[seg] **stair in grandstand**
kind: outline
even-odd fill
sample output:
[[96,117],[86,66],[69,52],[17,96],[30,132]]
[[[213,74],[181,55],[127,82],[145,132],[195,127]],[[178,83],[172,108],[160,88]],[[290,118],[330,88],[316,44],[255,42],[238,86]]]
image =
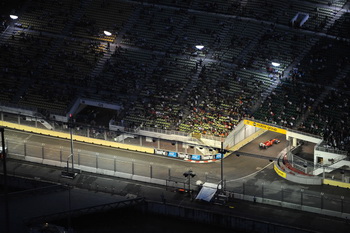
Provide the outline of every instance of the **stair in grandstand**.
[[0,44],[2,44],[9,39],[12,34],[13,34],[15,30],[14,26],[8,26],[5,31],[3,31],[0,35]]
[[[99,59],[99,60],[95,68],[92,70],[91,75],[92,76],[99,76],[99,75],[102,71],[106,61],[108,60],[115,51],[115,50],[122,40],[123,36],[128,30],[132,30],[131,29],[139,15],[139,10],[135,11],[134,11],[132,15],[118,34],[118,35],[114,43],[110,43],[109,46],[110,47],[108,51],[105,53],[104,54],[103,58]],[[106,41],[107,47],[108,45]]]
[[[40,34],[45,35],[56,38],[52,41],[52,46],[39,61],[38,67],[36,75],[40,75],[40,68],[44,67],[51,56],[52,58],[57,51],[63,44],[64,39],[64,36],[58,35],[56,36],[55,34],[48,32],[40,32]],[[31,79],[28,78],[25,83],[22,84],[17,94],[13,100],[16,104],[19,100],[24,94],[27,89],[28,86],[32,83]],[[23,30],[19,30],[17,31],[31,32],[36,33],[38,32],[30,29],[25,29]]]
[[322,166],[318,168],[313,171],[313,175],[319,175],[323,173],[324,172],[329,173],[337,169],[341,168],[345,166],[345,167],[349,167],[350,165],[350,163],[349,158],[343,158],[337,161],[334,161],[334,163],[330,165],[326,166]]
[[[1,44],[5,41],[11,36],[14,31],[16,27],[16,23],[15,21],[11,21],[9,25],[4,32],[0,33],[0,44]],[[30,2],[31,1],[27,1],[21,8],[19,12],[17,12],[18,15],[22,15],[23,11],[24,13],[28,7],[28,5]]]
[[66,23],[64,28],[62,32],[63,35],[67,35],[71,32],[73,28],[75,23],[82,17],[84,13],[86,8],[89,6],[92,1],[93,0],[83,0],[80,4],[80,6],[76,12],[75,13],[73,17]]
[[96,65],[94,69],[92,70],[90,75],[96,77],[101,73],[104,67],[104,65],[108,59],[110,59],[111,56],[114,52],[116,48],[116,44],[115,43],[111,44],[108,42],[103,43],[106,44],[106,48],[108,48],[106,52],[105,52],[103,57],[99,59],[99,60]]
[[[110,43],[109,46],[110,48],[98,62],[95,68],[92,70],[91,75],[92,76],[98,76],[102,71],[106,61],[108,60],[115,51],[117,47],[117,45],[121,43],[123,36],[128,30],[132,30],[131,29],[139,15],[139,10],[135,11],[134,11],[132,15],[118,34],[118,35],[114,43]],[[107,47],[108,45],[106,41]]]
[[328,21],[322,31],[325,33],[327,32],[329,28],[333,26],[333,25],[336,21],[337,20],[346,12],[341,10],[343,9],[340,8],[337,12],[331,19],[332,20]]
[[262,36],[264,32],[265,34],[266,29],[262,31],[260,31],[258,35],[255,35],[254,39],[247,45],[239,55],[236,60],[235,63],[239,63],[240,61],[246,57],[247,57],[246,55],[254,48],[255,48],[261,38],[261,36]]
[[73,29],[74,23],[83,15],[84,11],[84,10],[89,4],[92,0],[86,0],[81,3],[81,7],[75,12],[74,17],[73,17],[66,23],[64,28],[61,34],[57,35],[53,33],[45,32],[41,32],[42,34],[46,34],[52,37],[56,37],[53,43],[53,45],[50,50],[49,49],[38,65],[42,67],[50,57],[54,57],[54,55],[60,47],[62,47],[64,40],[72,29]]
[[330,91],[335,89],[338,85],[341,80],[347,77],[347,75],[350,71],[350,65],[349,65],[339,73],[334,79],[331,85],[324,87],[326,88],[324,92],[318,96],[320,97],[316,99],[311,108],[312,109],[307,110],[307,112],[303,115],[301,116],[299,120],[296,124],[296,127],[300,126],[308,117],[312,111],[314,109],[323,101],[325,97],[327,97]]
[[[305,55],[307,55],[311,49],[318,40],[319,39],[311,39],[307,42],[308,44],[307,49],[304,49],[294,61],[285,69],[284,70],[284,74],[287,75],[291,72],[291,70],[295,67],[301,62]],[[264,101],[278,85],[281,81],[280,80],[276,80],[266,91],[261,94],[261,99],[252,107],[251,112],[254,113],[259,107],[260,103]],[[286,77],[282,77],[282,79],[284,78]]]
[[185,101],[187,93],[189,93],[195,88],[196,88],[197,81],[200,74],[202,70],[205,63],[205,61],[203,61],[203,66],[199,68],[196,72],[196,73],[191,76],[191,81],[186,87],[181,94],[179,98],[180,102],[183,103]]
[[126,33],[127,31],[132,30],[133,25],[136,23],[138,16],[139,18],[140,13],[140,9],[136,10],[134,10],[134,11],[130,17],[121,29],[121,31],[119,31],[118,35],[115,41],[116,44],[120,44],[122,41],[123,37]]
[[186,25],[189,19],[189,15],[188,14],[184,14],[181,19],[181,23],[177,24],[173,32],[172,33],[173,36],[172,39],[168,39],[167,44],[166,42],[165,47],[169,48],[168,51],[172,48],[171,47],[175,42],[175,38],[177,37],[173,35],[180,35],[182,30],[183,30],[183,26]]
[[200,4],[202,4],[201,0],[196,0],[192,1],[192,2],[190,6],[191,9],[198,9]]
[[[337,6],[339,7],[334,6],[334,9],[337,11],[331,19],[332,20],[328,21],[324,28],[323,32],[326,33],[335,23],[338,20],[346,13],[349,11],[345,9],[349,9],[350,5],[350,2],[348,1],[341,7]],[[333,8],[333,6],[329,6],[329,8]]]
[[[210,59],[215,51],[215,49],[210,49],[208,53],[202,58],[203,57],[198,56],[196,60],[197,60],[198,66],[199,68],[195,74],[191,77],[191,81],[186,87],[182,93],[180,97],[180,101],[183,102],[186,98],[187,93],[188,93],[192,92],[190,91],[197,87],[198,78],[200,74],[202,71],[203,67],[208,67],[208,64],[212,61],[214,60]],[[220,38],[223,34],[224,35],[229,31],[230,27],[226,26],[227,27],[223,27],[219,34]],[[213,86],[217,85],[215,84],[220,80],[216,80],[216,83],[213,83]],[[199,65],[200,61],[200,59],[202,64],[201,66]],[[179,27],[180,30],[183,27]],[[188,19],[188,15],[187,17],[186,15],[187,19],[186,22]],[[187,117],[186,113],[185,116],[186,117]],[[181,23],[184,24],[184,23],[185,22]],[[200,99],[199,102],[201,101]]]

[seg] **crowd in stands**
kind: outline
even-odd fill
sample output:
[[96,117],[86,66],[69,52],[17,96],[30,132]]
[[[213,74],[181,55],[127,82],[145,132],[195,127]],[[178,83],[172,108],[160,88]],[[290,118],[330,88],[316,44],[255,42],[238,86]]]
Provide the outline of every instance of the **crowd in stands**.
[[[113,116],[115,121],[128,128],[151,127],[220,136],[227,136],[243,118],[249,117],[324,136],[332,146],[348,150],[349,133],[348,99],[349,73],[342,74],[349,66],[348,51],[350,38],[345,29],[348,25],[348,12],[334,19],[346,1],[339,1],[331,8],[322,2],[316,8],[313,1],[226,1],[222,0],[214,1],[110,1],[106,0],[78,1],[60,0],[56,1],[45,1],[45,11],[40,1],[26,1],[18,24],[0,35],[0,58],[1,84],[9,89],[9,93],[0,95],[1,100],[52,111],[67,111],[67,107],[79,96],[120,103],[124,108]],[[289,28],[290,21],[299,10],[308,13],[310,17],[303,27],[307,32]],[[338,37],[326,39],[313,33],[326,30],[329,26],[329,33]],[[8,25],[7,17],[1,19],[0,30]],[[103,30],[111,30],[113,36],[103,36]],[[197,44],[205,45],[203,51],[196,48]],[[281,63],[279,67],[271,66],[272,61]],[[341,74],[346,77],[337,79]],[[338,103],[333,106],[332,101]]]
[[349,126],[350,120],[349,112],[350,108],[350,94],[345,92],[336,90],[332,90],[319,104],[312,112],[308,118],[298,129],[303,131],[322,136],[330,147],[339,149],[349,151],[350,136],[349,132],[350,128]]
[[2,32],[7,28],[8,24],[6,17],[7,19],[7,17],[2,16],[0,19],[0,32]]
[[283,126],[289,128],[294,128],[301,116],[311,109],[315,101],[318,97],[319,91],[323,92],[323,87],[319,85],[314,85],[299,83],[294,83],[288,80],[284,80],[277,86],[265,100],[261,102],[259,109],[254,113],[254,117],[261,120]]
[[316,43],[308,54],[304,58],[295,68],[299,70],[291,77],[296,81],[299,81],[325,85],[329,85],[335,80],[334,76],[336,76],[343,70],[344,70],[349,63],[349,55],[347,51],[350,45],[350,41],[335,40],[325,39],[321,39]]

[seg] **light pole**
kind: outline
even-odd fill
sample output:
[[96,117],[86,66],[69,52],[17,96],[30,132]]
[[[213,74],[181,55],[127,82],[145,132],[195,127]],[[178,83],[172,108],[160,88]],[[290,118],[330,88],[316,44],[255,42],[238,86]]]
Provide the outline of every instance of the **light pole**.
[[199,45],[195,45],[195,48],[198,50],[195,52],[196,56],[201,54],[202,49],[203,51],[204,45],[198,44]]
[[0,129],[1,135],[2,144],[1,153],[1,157],[3,161],[4,185],[5,206],[5,230],[6,232],[10,232],[9,223],[9,216],[8,199],[7,180],[7,171],[6,162],[7,156],[5,143],[4,134],[4,128],[1,127]]
[[188,177],[189,181],[188,183],[189,185],[189,193],[191,196],[191,186],[190,188],[191,180],[191,176],[192,178],[196,176],[196,175],[190,168],[190,170],[184,173],[183,172],[184,177]]
[[[62,176],[67,178],[74,179],[77,173],[74,168],[74,155],[73,138],[73,130],[74,124],[73,120],[73,116],[71,113],[69,114],[68,127],[70,131],[70,154],[67,159],[67,169],[66,171],[62,171]],[[70,172],[69,165],[69,161],[71,159],[71,170]]]
[[[106,30],[103,32],[105,36],[109,37],[112,36],[112,33],[109,31]],[[110,49],[110,43],[108,40],[107,45],[108,52]]]
[[74,173],[74,152],[73,147],[74,149],[73,144],[73,117],[71,113],[69,116],[69,121],[68,125],[70,129],[70,137],[71,147],[71,151],[72,167],[72,173]]
[[224,191],[224,183],[223,170],[223,166],[224,154],[225,152],[223,148],[223,141],[221,141],[221,147],[220,151],[221,157],[221,193],[225,192]]

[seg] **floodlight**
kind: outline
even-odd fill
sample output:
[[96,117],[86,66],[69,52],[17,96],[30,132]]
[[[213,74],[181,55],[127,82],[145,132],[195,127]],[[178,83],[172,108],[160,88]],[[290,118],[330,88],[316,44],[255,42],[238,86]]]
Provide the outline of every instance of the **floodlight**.
[[197,45],[195,47],[199,50],[201,50],[205,47],[202,45]]
[[280,65],[280,63],[274,62],[271,63],[271,64],[276,67],[279,67]]
[[10,18],[14,20],[19,18],[18,17],[17,15],[16,15],[10,15]]
[[104,34],[107,36],[111,36],[112,34],[112,33],[108,31],[104,31]]

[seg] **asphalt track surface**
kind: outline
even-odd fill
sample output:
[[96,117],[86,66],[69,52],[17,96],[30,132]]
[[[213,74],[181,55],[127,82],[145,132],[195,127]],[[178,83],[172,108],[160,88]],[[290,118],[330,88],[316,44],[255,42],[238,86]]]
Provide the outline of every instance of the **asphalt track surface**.
[[[54,214],[61,211],[69,211],[69,199],[71,199],[71,208],[73,211],[98,205],[113,203],[118,201],[136,197],[144,197],[150,201],[161,202],[161,194],[163,194],[168,204],[180,207],[189,207],[199,209],[206,211],[223,213],[245,219],[243,221],[251,219],[279,225],[288,227],[300,228],[312,233],[347,232],[349,226],[347,222],[342,219],[285,208],[267,205],[234,199],[224,206],[192,201],[187,195],[167,190],[163,187],[123,179],[113,178],[106,176],[83,173],[73,180],[61,178],[60,184],[68,184],[74,187],[69,195],[68,190],[57,188],[37,188],[32,191],[32,189],[23,192],[10,194],[9,212],[10,216],[11,232],[26,232],[24,222],[33,218]],[[114,219],[114,224],[118,224],[116,228],[107,232],[138,232],[171,233],[185,230],[192,232],[240,232],[235,230],[221,229],[209,230],[209,227],[199,223],[188,221],[184,224],[179,225],[179,221],[175,218],[165,226],[158,225],[155,229],[149,227],[153,224],[152,220],[145,225],[133,218],[133,222],[127,221],[125,224],[122,219]],[[17,169],[23,175],[34,176],[34,180],[55,182],[60,175],[60,169],[49,166],[15,160],[8,160],[8,166],[10,170]],[[0,211],[0,233],[4,225],[5,218],[3,211]],[[269,231],[262,232],[280,232],[275,227],[271,226]],[[0,209],[4,210],[4,202],[0,198]],[[284,232],[297,232],[292,229]],[[25,180],[21,182],[28,185],[28,181]],[[86,185],[92,183],[92,188]],[[138,226],[137,230],[133,231],[131,230]],[[110,187],[115,188],[111,193]],[[105,192],[105,187],[110,190]],[[255,232],[260,232],[257,228]],[[73,224],[76,222],[73,218]],[[97,230],[93,232],[101,232]]]
[[[291,201],[298,200],[298,190],[303,189],[315,194],[304,197],[304,203],[319,205],[317,196],[322,192],[329,197],[337,199],[343,195],[347,201],[350,197],[349,190],[330,186],[311,186],[295,184],[281,178],[274,172],[272,164],[268,158],[276,158],[279,152],[285,148],[287,143],[283,135],[271,132],[267,132],[224,160],[224,174],[227,190],[240,190],[243,182],[246,186],[246,191],[255,194],[261,193],[261,184],[265,185],[265,195],[270,195],[271,198],[281,196],[279,190],[284,187],[285,201]],[[75,186],[87,190],[104,188],[110,192],[118,189],[121,195],[131,194],[137,196],[143,196],[155,200],[160,200],[160,193],[164,193],[167,200],[172,201],[178,205],[202,205],[191,202],[186,198],[173,192],[167,192],[161,187],[151,188],[151,185],[141,184],[131,181],[125,181],[109,176],[103,176],[81,173],[73,182],[60,177],[60,169],[51,166],[31,164],[20,160],[13,160],[8,162],[8,171],[9,175],[23,176],[41,180],[48,180],[55,183],[70,182]],[[271,207],[264,205],[255,206],[238,200],[233,202],[234,208],[229,210],[242,216],[249,216],[259,219],[277,222],[289,225],[299,226],[307,229],[311,226],[321,232],[330,232],[329,226],[336,224],[336,232],[345,232],[344,220],[336,218],[303,212],[285,208]],[[75,150],[89,151],[93,153],[99,153],[104,156],[117,156],[119,160],[132,161],[147,164],[152,163],[166,168],[171,166],[172,173],[183,179],[182,172],[192,168],[197,174],[193,181],[207,177],[209,181],[218,181],[220,177],[220,162],[201,164],[196,164],[164,157],[103,147],[75,142],[74,146]],[[22,132],[6,130],[6,139],[12,142],[11,146],[17,146],[17,148],[9,148],[9,150],[21,151],[20,147],[24,140],[29,144],[41,145],[45,143],[45,154],[46,158],[57,156],[57,147],[62,147],[69,152],[70,144],[69,140],[65,140]],[[106,203],[113,201],[107,195],[102,201],[95,195],[85,194],[83,190],[75,189],[73,197],[78,198],[77,203],[82,202],[78,207]],[[29,207],[23,212],[15,213],[20,216],[36,216],[50,213],[54,208],[41,209],[35,208],[43,199],[38,199],[38,204],[28,198]],[[264,150],[260,150],[258,144],[272,138],[278,138],[282,142]],[[31,153],[42,153],[42,146],[29,149]],[[235,155],[241,153],[246,153],[264,156],[264,158],[258,158],[253,156]],[[96,202],[82,198],[87,196],[97,198]],[[58,208],[68,209],[67,207],[57,202]],[[21,199],[17,199],[9,206],[16,205]],[[213,210],[213,206],[207,206],[208,210]],[[305,222],[306,215],[310,222]],[[27,203],[24,197],[23,203]],[[11,219],[14,221],[15,214]],[[56,201],[55,196],[51,197]],[[348,214],[350,209],[346,209]],[[65,192],[65,196],[69,195]]]
[[[278,195],[279,190],[282,188],[291,192],[303,190],[311,192],[316,195],[322,193],[327,194],[335,199],[339,199],[342,195],[350,199],[350,193],[348,189],[339,188],[331,186],[312,186],[293,183],[278,176],[273,169],[273,164],[269,159],[275,159],[278,155],[287,145],[285,135],[268,131],[236,152],[224,159],[223,170],[227,190],[237,190],[242,189],[243,182],[254,189],[251,193],[259,193],[262,185],[266,188],[271,188]],[[100,159],[98,163],[98,167],[113,170],[113,158],[116,157],[116,170],[130,174],[132,170],[131,163],[134,163],[134,174],[150,177],[150,164],[152,167],[152,178],[166,179],[169,175],[174,179],[186,181],[182,174],[190,169],[196,173],[195,177],[191,179],[191,184],[198,180],[205,182],[219,183],[221,179],[221,161],[210,163],[199,164],[157,155],[154,155],[94,145],[84,143],[74,142],[74,151],[81,151],[80,153],[89,153],[89,155],[81,158],[80,164],[93,167],[96,166],[96,159],[95,154],[98,153]],[[27,154],[29,153],[33,156],[41,157],[42,149],[43,144],[45,148],[45,158],[59,160],[59,147],[63,148],[65,156],[68,157],[70,149],[70,142],[69,140],[34,134],[13,130],[6,130],[6,140],[13,143],[9,143],[9,151],[18,151],[23,153],[23,141],[27,141]],[[281,142],[266,149],[259,149],[259,143],[273,138],[278,138]],[[244,155],[236,156],[241,153],[246,153],[251,154],[248,156]],[[75,164],[77,159],[75,155]]]
[[[192,163],[181,160],[155,155],[123,150],[84,143],[74,142],[75,160],[76,162],[78,151],[87,156],[81,156],[80,163],[86,166],[95,167],[96,163],[95,155],[97,152],[100,158],[98,168],[112,169],[111,164],[114,158],[118,161],[117,166],[117,170],[124,172],[130,172],[130,162],[136,163],[135,171],[147,176],[148,174],[149,165],[152,164],[154,171],[153,175],[163,177],[168,175],[168,168],[171,168],[171,176],[180,178],[185,171],[191,169],[197,174],[196,179],[206,181],[219,182],[221,177],[221,166],[220,161],[202,164]],[[257,172],[270,164],[269,158],[274,159],[280,151],[284,149],[286,142],[284,136],[273,132],[267,132],[247,145],[242,148],[236,153],[229,155],[224,161],[224,176],[226,181],[230,181],[240,179]],[[26,153],[31,156],[40,158],[42,153],[42,147],[45,147],[44,151],[46,159],[59,160],[59,153],[60,147],[63,151],[63,161],[70,153],[70,141],[68,140],[41,135],[27,133],[22,131],[6,130],[6,138],[9,143],[9,151],[18,154],[23,153],[23,142],[26,141]],[[278,138],[282,142],[265,149],[259,149],[259,143],[267,141],[272,138]],[[242,152],[264,156],[264,158],[260,158],[249,156],[235,156]]]

